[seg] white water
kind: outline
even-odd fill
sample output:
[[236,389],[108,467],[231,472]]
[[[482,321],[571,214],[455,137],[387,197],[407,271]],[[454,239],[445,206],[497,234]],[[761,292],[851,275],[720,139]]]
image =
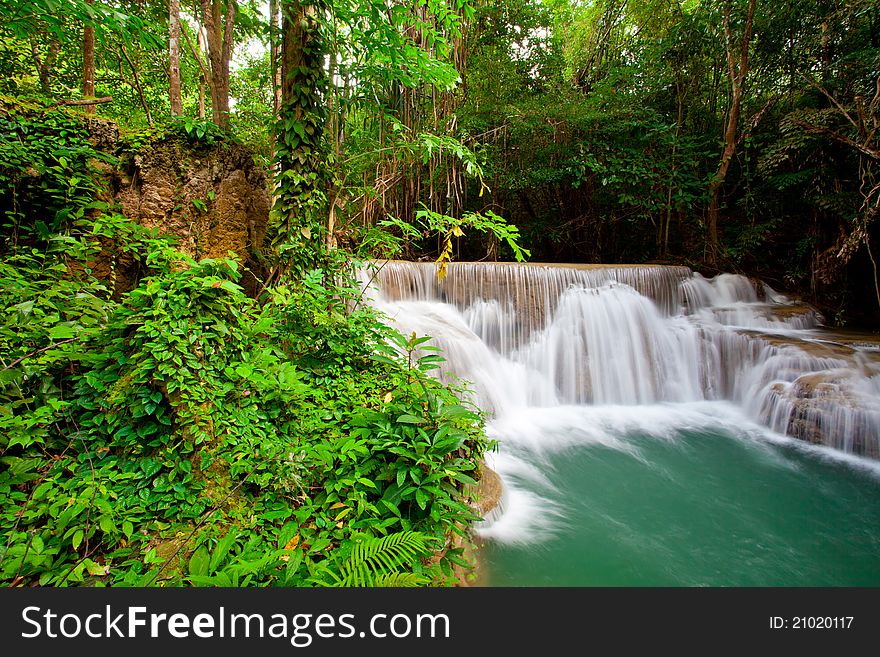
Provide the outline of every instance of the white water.
[[[433,264],[386,262],[375,276],[362,272],[364,285],[371,279],[369,300],[403,332],[432,336],[447,358],[442,375],[472,381],[474,401],[493,415],[487,430],[502,446],[488,460],[505,482],[503,510],[481,528],[483,534],[509,543],[551,533],[561,519],[548,498],[533,491],[553,489],[539,466],[544,456],[577,446],[594,445],[636,453],[626,436],[634,433],[672,442],[683,429],[712,429],[749,441],[787,440],[780,433],[803,439],[795,443],[826,458],[839,457],[878,473],[877,462],[860,457],[880,457],[880,367],[869,351],[844,345],[822,345],[819,314],[743,277],[726,273],[709,280],[682,267],[639,266],[581,267],[462,263],[449,265],[447,279],[438,284]],[[807,441],[825,446],[812,449]]]

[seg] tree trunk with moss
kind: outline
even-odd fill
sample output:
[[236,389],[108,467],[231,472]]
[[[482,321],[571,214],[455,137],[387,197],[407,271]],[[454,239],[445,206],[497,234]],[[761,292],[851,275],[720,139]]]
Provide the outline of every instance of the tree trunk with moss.
[[309,268],[320,259],[322,248],[321,233],[327,205],[326,183],[327,179],[327,165],[323,137],[326,116],[324,98],[328,82],[324,68],[325,46],[321,22],[326,5],[324,0],[282,0],[281,105],[276,130],[276,159],[279,177],[271,233],[272,243],[290,256],[289,266],[299,269]]

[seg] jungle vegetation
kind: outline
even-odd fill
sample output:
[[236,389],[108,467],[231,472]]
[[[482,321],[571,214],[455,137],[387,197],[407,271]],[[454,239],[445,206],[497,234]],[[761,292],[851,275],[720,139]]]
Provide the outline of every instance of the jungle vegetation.
[[[426,351],[423,337],[399,335],[362,303],[358,265],[372,258],[432,258],[442,276],[446,262],[457,259],[685,264],[706,274],[737,270],[817,305],[832,325],[872,327],[880,316],[876,244],[880,181],[880,6],[873,0],[363,0],[0,0],[0,277],[4,299],[0,342],[0,580],[9,585],[220,585],[447,584],[453,582],[474,515],[469,499],[487,442],[480,411],[430,375],[442,356]],[[270,227],[258,253],[197,260],[178,248],[175,236],[126,218],[106,190],[106,170],[168,138],[201,150],[244,144],[271,178]],[[138,264],[138,276],[123,290],[93,265],[109,252]],[[98,148],[90,134],[97,119],[118,123],[121,138],[111,150]]]

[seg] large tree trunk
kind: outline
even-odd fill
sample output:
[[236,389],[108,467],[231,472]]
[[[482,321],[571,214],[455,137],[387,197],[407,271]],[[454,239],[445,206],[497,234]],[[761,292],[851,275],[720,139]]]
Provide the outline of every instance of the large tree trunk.
[[276,158],[280,171],[271,240],[277,245],[286,243],[295,245],[290,266],[304,268],[314,264],[321,254],[321,234],[327,213],[326,180],[326,159],[322,143],[325,120],[324,96],[327,86],[327,77],[324,69],[325,45],[316,17],[324,10],[324,0],[282,0],[282,101],[276,137]]
[[229,74],[233,43],[233,31],[236,14],[236,0],[226,0],[225,21],[223,13],[223,0],[201,0],[202,21],[206,32],[210,69],[209,83],[212,103],[213,119],[218,126],[224,129],[229,127]]
[[[83,58],[82,81],[82,93],[84,97],[94,97],[95,93],[95,34],[93,25],[86,24],[84,28],[83,35]],[[96,109],[94,105],[85,106],[86,113],[95,113]],[[87,0],[89,5],[93,5],[95,0]]]
[[[324,50],[316,22],[318,1],[302,0],[282,0],[282,102],[293,109],[297,118],[301,118],[314,105],[320,105],[320,92],[319,85],[323,87],[323,66]],[[300,94],[296,94],[296,89],[304,83],[308,86]]]
[[180,38],[181,34],[180,13],[180,0],[169,0],[169,84],[170,112],[172,116],[181,116],[183,112],[180,70]]
[[749,63],[749,51],[756,0],[749,0],[745,25],[739,46],[739,54],[735,53],[730,24],[731,0],[726,1],[723,17],[723,26],[729,79],[731,87],[731,103],[728,113],[724,136],[724,146],[716,172],[709,185],[709,204],[707,218],[707,237],[708,259],[713,264],[717,264],[721,249],[718,233],[718,219],[720,207],[721,191],[733,157],[736,151],[739,123]]

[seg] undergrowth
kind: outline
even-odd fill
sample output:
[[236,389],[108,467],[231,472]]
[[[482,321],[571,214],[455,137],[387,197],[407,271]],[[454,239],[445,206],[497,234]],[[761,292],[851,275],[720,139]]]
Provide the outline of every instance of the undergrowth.
[[[0,167],[0,208],[3,214],[0,284],[5,302],[0,313],[0,581],[8,585],[206,585],[223,586],[418,585],[451,583],[454,564],[467,565],[451,539],[477,518],[465,492],[478,476],[479,462],[488,445],[479,411],[463,404],[456,392],[430,375],[440,356],[425,353],[423,338],[404,336],[388,328],[374,311],[357,303],[361,290],[340,264],[271,286],[256,300],[240,288],[241,264],[235,257],[195,261],[174,248],[173,240],[133,224],[95,197],[100,186],[86,134],[76,120],[32,118],[53,139],[28,141],[21,133],[26,122],[5,117],[1,147],[18,155]],[[121,254],[139,264],[140,277],[127,292],[94,274]]]

